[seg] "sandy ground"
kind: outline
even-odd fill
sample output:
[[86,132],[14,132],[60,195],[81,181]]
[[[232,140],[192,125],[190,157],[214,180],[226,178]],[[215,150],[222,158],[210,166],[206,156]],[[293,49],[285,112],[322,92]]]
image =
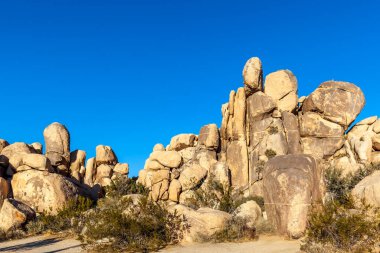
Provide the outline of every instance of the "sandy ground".
[[[261,237],[258,241],[239,243],[229,243],[211,244],[207,243],[203,244],[191,244],[169,247],[159,252],[163,253],[208,253],[212,252],[221,253],[298,253],[300,245],[299,241],[288,241],[278,237]],[[16,252],[39,253],[71,253],[84,252],[79,241],[72,239],[62,239],[50,236],[38,236],[24,239],[0,243],[0,252]]]

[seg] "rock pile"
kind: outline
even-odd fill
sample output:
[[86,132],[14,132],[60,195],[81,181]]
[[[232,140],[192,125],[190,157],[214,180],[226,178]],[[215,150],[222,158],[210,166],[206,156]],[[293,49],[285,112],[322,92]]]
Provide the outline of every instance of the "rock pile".
[[324,196],[324,188],[322,174],[325,168],[332,166],[342,170],[344,175],[353,172],[371,163],[380,163],[380,121],[375,117],[370,117],[350,128],[365,105],[364,95],[360,88],[351,83],[338,81],[326,81],[307,97],[298,98],[298,80],[290,70],[281,70],[268,74],[264,82],[262,64],[259,58],[253,57],[246,62],[243,71],[243,80],[244,86],[230,92],[228,102],[222,106],[222,120],[220,129],[214,124],[204,126],[198,136],[191,134],[181,134],[173,137],[166,148],[161,144],[157,144],[139,175],[139,181],[151,190],[151,196],[154,201],[162,200],[182,204],[186,203],[186,199],[194,196],[194,190],[202,186],[212,175],[219,181],[232,187],[237,192],[242,192],[246,196],[262,196],[266,202],[268,218],[279,232],[295,238],[301,237],[305,229],[308,211],[311,204],[322,200]]
[[115,154],[110,147],[101,145],[96,147],[96,157],[88,160],[85,165],[86,152],[81,150],[70,151],[70,135],[66,127],[59,123],[53,123],[46,128],[43,133],[45,140],[46,152],[42,155],[42,144],[34,143],[30,145],[20,142],[10,144],[4,140],[0,140],[0,229],[6,231],[20,226],[34,217],[36,212],[55,214],[72,200],[81,195],[97,199],[100,188],[109,184],[118,175],[128,176],[129,166],[125,163],[119,163]]

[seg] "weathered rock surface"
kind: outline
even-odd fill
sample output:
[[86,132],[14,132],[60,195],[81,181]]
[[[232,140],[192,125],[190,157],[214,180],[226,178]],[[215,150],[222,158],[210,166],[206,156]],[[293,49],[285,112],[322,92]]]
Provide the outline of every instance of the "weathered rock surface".
[[195,142],[197,138],[197,136],[193,134],[180,134],[173,137],[172,138],[170,142],[169,149],[167,150],[172,150],[179,151],[185,149],[185,148],[194,147]]
[[70,155],[70,134],[65,126],[59,123],[55,122],[46,127],[43,133],[45,141],[46,155],[51,162],[52,166],[56,167],[60,174],[68,175],[69,171]]
[[179,204],[169,207],[169,211],[175,212],[173,211],[176,210],[177,214],[185,216],[190,226],[190,230],[185,233],[183,241],[186,242],[195,242],[203,238],[208,238],[217,232],[221,231],[226,227],[227,223],[231,218],[231,215],[225,212],[208,208],[200,208],[197,210],[192,209],[183,205]]
[[276,157],[270,160],[265,167],[263,179],[265,207],[269,220],[280,234],[285,234],[293,238],[299,238],[303,235],[306,228],[308,211],[311,204],[322,199],[321,174],[321,169],[318,165],[317,161],[311,156],[305,155],[288,155]]
[[370,175],[361,180],[354,188],[352,191],[352,195],[356,201],[356,203],[359,207],[362,203],[362,200],[364,200],[366,204],[370,205],[374,207],[380,207],[380,171],[375,171]]
[[213,150],[217,150],[219,147],[220,140],[219,139],[219,130],[216,124],[209,124],[211,125],[207,125],[201,128],[200,133],[198,137],[198,144],[199,146],[203,146],[207,149]]
[[82,150],[76,150],[70,153],[70,173],[72,177],[79,181],[81,181],[83,177],[83,173],[85,172],[85,168],[86,152]]
[[364,95],[360,88],[351,83],[336,81],[328,81],[323,83],[312,93],[308,97],[303,104],[302,108],[303,112],[308,112],[312,111],[320,113],[323,117],[323,118],[339,124],[346,130],[350,124],[354,121],[365,105],[365,100]]
[[104,164],[111,165],[116,165],[118,161],[116,156],[114,152],[110,146],[100,145],[99,144],[96,148],[96,166]]
[[181,165],[182,159],[182,158],[178,152],[176,151],[154,151],[150,156],[149,160],[156,161],[162,165],[169,168],[177,168]]
[[22,172],[16,173],[13,177],[11,184],[12,184],[13,194],[15,199],[24,203],[31,207],[37,212],[45,212],[53,214],[56,214],[58,210],[63,208],[69,201],[75,198],[79,192],[76,186],[61,175],[35,170],[28,170]]
[[22,203],[12,199],[6,199],[3,204],[0,210],[0,230],[7,232],[12,229],[20,228],[23,224],[30,220],[34,218],[35,214],[34,210]]
[[281,70],[269,74],[265,80],[265,94],[271,97],[276,101],[278,109],[281,111],[286,111],[291,112],[295,110],[297,106],[298,102],[298,94],[297,96],[298,88],[297,80],[291,71],[287,70]]
[[242,204],[235,210],[234,215],[247,221],[246,226],[252,229],[256,226],[255,225],[257,220],[262,217],[262,212],[260,207],[255,201],[251,200]]
[[9,191],[10,191],[8,182],[4,178],[0,177],[0,209],[2,205],[4,200],[8,197]]
[[114,173],[118,173],[124,175],[128,175],[129,173],[129,164],[125,163],[117,163],[114,168],[113,171]]
[[194,164],[193,165],[185,168],[181,173],[179,179],[179,181],[182,186],[182,190],[184,191],[192,189],[200,184],[203,178],[204,179],[207,175],[207,170],[200,166],[201,165]]
[[243,75],[243,80],[245,87],[245,92],[248,96],[253,93],[257,91],[261,91],[263,86],[263,75],[262,64],[260,59],[256,57],[251,57],[246,63],[244,67],[242,75]]

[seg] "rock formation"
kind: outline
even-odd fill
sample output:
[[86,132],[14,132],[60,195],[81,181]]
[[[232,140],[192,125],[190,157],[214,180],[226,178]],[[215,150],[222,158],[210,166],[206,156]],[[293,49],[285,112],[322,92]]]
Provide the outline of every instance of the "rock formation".
[[[173,137],[166,148],[161,144],[155,145],[152,153],[139,174],[139,182],[149,188],[154,201],[185,204],[187,199],[194,197],[194,190],[203,186],[210,176],[246,196],[255,196],[264,197],[268,219],[280,233],[296,238],[301,237],[306,227],[307,215],[311,204],[323,200],[324,188],[322,177],[324,169],[332,166],[341,170],[344,175],[353,172],[371,163],[380,163],[380,121],[375,117],[371,117],[351,126],[365,105],[364,95],[360,88],[350,82],[334,81],[323,82],[308,96],[298,97],[298,82],[296,76],[289,70],[279,70],[267,75],[264,83],[262,64],[260,58],[254,57],[246,62],[243,71],[243,82],[244,86],[230,92],[228,100],[221,108],[222,118],[220,129],[214,124],[203,126],[198,136],[191,134],[180,134]],[[359,185],[356,191],[361,197],[365,188]],[[366,181],[361,184],[371,189],[375,186]],[[254,220],[256,215],[252,214]]]

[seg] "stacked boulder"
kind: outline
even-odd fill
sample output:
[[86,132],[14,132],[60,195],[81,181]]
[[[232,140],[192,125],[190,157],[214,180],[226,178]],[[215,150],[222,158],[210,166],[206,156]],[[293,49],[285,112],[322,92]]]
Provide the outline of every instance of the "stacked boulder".
[[[268,219],[279,232],[295,238],[301,237],[305,229],[308,211],[311,204],[322,201],[324,194],[323,169],[332,166],[342,170],[344,175],[353,172],[371,163],[380,163],[380,121],[375,117],[368,118],[350,128],[365,105],[364,95],[360,88],[351,83],[338,81],[326,81],[308,96],[298,98],[298,80],[290,70],[280,70],[269,74],[263,79],[262,62],[255,56],[246,62],[242,73],[244,86],[230,92],[228,103],[222,105],[222,120],[220,129],[213,123],[202,128],[197,141],[188,135],[174,136],[166,149],[161,145],[157,145],[139,175],[139,181],[150,189],[153,200],[168,200],[185,205],[185,200],[194,196],[194,189],[201,187],[209,180],[211,173],[218,180],[233,188],[237,194],[241,192],[246,196],[256,196],[263,197],[268,211]],[[166,166],[161,159],[174,151],[178,161],[174,167]]]
[[91,158],[85,165],[86,151],[76,150],[70,153],[70,135],[66,127],[59,123],[53,123],[44,130],[43,134],[45,141],[46,153],[42,155],[42,144],[38,143],[29,144],[18,142],[11,144],[4,140],[0,140],[0,230],[6,232],[14,228],[18,228],[35,217],[35,213],[43,213],[56,214],[71,201],[81,195],[88,197],[96,198],[99,196],[92,194],[90,187],[99,189],[103,186],[109,185],[112,179],[119,175],[128,177],[129,167],[127,163],[118,163],[116,156],[110,147],[101,145],[96,148],[96,158]]

